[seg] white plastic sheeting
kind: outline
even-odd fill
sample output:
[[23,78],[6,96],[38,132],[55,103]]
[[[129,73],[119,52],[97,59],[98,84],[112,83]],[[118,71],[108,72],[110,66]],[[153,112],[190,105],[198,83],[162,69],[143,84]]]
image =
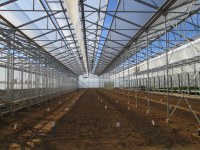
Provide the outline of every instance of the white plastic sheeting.
[[100,88],[101,84],[100,82],[102,82],[100,77],[92,74],[88,74],[87,77],[84,75],[80,75],[79,78],[79,88]]
[[78,40],[83,57],[84,64],[86,69],[86,73],[88,73],[87,61],[86,56],[86,50],[84,44],[83,32],[82,32],[80,19],[81,17],[79,15],[79,7],[78,2],[80,1],[76,0],[65,0],[67,9],[68,13],[69,12],[71,20],[72,20],[73,24],[76,34],[76,36]]
[[[168,60],[169,64],[175,63],[180,61],[183,60],[191,59],[195,57],[200,55],[200,52],[199,52],[193,47],[191,43],[187,43],[189,44],[186,44],[168,52]],[[149,69],[151,69],[164,66],[165,64],[166,66],[166,57],[165,53],[154,58],[149,60]],[[173,72],[177,74],[181,72],[184,68],[185,72],[193,72],[194,70],[194,68],[189,66],[192,64],[189,64],[185,66],[181,69],[181,66],[175,69],[173,69]],[[146,61],[139,64],[138,65],[138,72],[142,71],[146,71],[147,69],[147,63]],[[136,66],[129,68],[129,73],[134,75],[136,70]],[[200,49],[200,39],[196,39],[198,40],[193,41],[198,49]],[[200,66],[197,62],[196,67],[196,69],[200,71]],[[124,75],[127,76],[128,74],[128,69],[124,70]],[[123,76],[123,71],[122,71],[116,75],[118,78],[118,75]],[[165,71],[164,70],[159,72],[159,73],[164,75]],[[156,74],[155,75],[156,77]]]
[[[43,47],[46,51],[51,53],[55,58],[72,70],[77,73],[80,68],[82,68],[80,61],[79,55],[82,55],[79,48],[76,48],[76,46],[79,47],[78,43],[73,42],[72,34],[74,34],[73,30],[70,32],[69,28],[73,29],[73,25],[68,28],[68,23],[66,19],[59,19],[61,18],[65,18],[65,14],[68,19],[70,25],[71,21],[68,12],[63,13],[63,8],[62,8],[59,0],[55,1],[50,0],[46,1],[42,0],[34,1],[34,5],[32,0],[19,0],[12,3],[4,6],[0,8],[2,10],[18,10],[16,11],[1,11],[1,15],[15,26],[19,28],[25,34],[32,39],[39,45]],[[62,38],[51,21],[52,19],[55,24],[57,28],[66,27],[62,29],[64,30],[59,30],[62,36]],[[72,62],[78,64],[79,67],[71,66]],[[45,9],[51,14],[51,18],[47,16],[47,12],[45,12]],[[69,64],[66,60],[73,56]],[[35,21],[31,23],[23,26],[22,25],[32,21]],[[36,20],[42,17],[44,19]],[[52,30],[54,30],[53,32],[47,33]],[[45,8],[43,9],[42,2]],[[45,35],[38,37],[43,34]],[[33,11],[33,6],[35,7]],[[51,51],[55,49],[55,51]]]

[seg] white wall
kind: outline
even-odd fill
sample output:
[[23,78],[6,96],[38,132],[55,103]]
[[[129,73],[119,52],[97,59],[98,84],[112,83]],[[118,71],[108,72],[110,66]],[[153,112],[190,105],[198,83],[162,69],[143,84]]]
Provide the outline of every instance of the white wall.
[[102,87],[102,81],[101,77],[97,76],[93,74],[88,74],[90,75],[80,75],[79,78],[79,88],[97,88]]

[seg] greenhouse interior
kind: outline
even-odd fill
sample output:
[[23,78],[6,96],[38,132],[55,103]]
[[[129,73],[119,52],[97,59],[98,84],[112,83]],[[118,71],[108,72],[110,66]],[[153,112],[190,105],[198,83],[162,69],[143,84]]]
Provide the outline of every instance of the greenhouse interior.
[[165,150],[169,149],[182,150],[200,150],[200,0],[0,0],[0,149],[5,150],[116,150]]

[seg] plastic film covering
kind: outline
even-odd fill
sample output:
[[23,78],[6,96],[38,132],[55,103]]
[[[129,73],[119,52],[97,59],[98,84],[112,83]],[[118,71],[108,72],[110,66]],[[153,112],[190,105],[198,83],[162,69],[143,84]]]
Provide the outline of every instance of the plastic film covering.
[[[141,31],[140,34],[136,34],[132,39],[115,58],[110,64],[103,69],[98,73],[104,73],[112,69],[122,63],[126,63],[127,61],[131,61],[131,65],[135,64],[134,58],[137,52],[138,61],[147,61],[147,55],[146,53],[147,49],[147,36],[148,38],[148,44],[152,46],[148,48],[149,53],[148,58],[152,58],[163,53],[166,49],[165,44],[165,14],[166,16],[166,28],[168,36],[168,49],[172,50],[180,46],[180,43],[186,41],[193,45],[193,48],[196,47],[195,49],[198,50],[195,43],[189,39],[185,37],[185,33],[184,30],[191,31],[191,35],[186,35],[190,37],[197,35],[195,27],[198,22],[197,15],[194,14],[199,11],[199,1],[183,1],[176,1],[173,5],[169,7],[167,13],[160,11],[162,15],[153,22],[148,28],[148,30]],[[175,57],[170,60],[176,59],[173,61],[178,61],[179,57]],[[162,60],[162,64],[160,61],[160,64],[165,65],[165,60]],[[129,67],[126,64],[125,68]],[[151,19],[148,21],[151,22]],[[194,28],[194,30],[190,29]],[[122,68],[119,70],[123,70]]]
[[[123,1],[119,1],[116,11],[116,13],[114,14],[108,12],[107,14],[113,17],[112,23],[107,36],[107,39],[102,50],[101,56],[99,60],[99,64],[96,69],[96,73],[98,74],[102,72],[105,68],[117,55],[136,34],[151,17],[157,10],[165,1],[164,0],[158,1],[147,1],[143,2],[135,0],[131,0],[125,1],[121,0]],[[104,63],[104,55],[108,55],[110,58],[108,62]]]
[[44,49],[52,55],[67,67],[72,70],[78,75],[85,71],[85,69],[82,60],[82,54],[73,26],[73,24],[67,11],[65,6],[64,1],[58,0],[42,0],[34,1],[20,0],[7,5],[0,7],[1,15],[8,20],[25,34],[32,39]]

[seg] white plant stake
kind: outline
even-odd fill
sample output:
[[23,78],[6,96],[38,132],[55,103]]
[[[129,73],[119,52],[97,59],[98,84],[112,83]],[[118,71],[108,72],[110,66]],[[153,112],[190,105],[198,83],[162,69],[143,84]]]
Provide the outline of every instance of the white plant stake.
[[145,113],[149,114],[150,110],[146,110],[148,111]]
[[55,121],[52,121],[51,124],[52,127],[55,127]]
[[117,122],[116,125],[117,128],[121,127],[120,126],[120,122]]
[[14,125],[14,130],[18,129],[17,128],[17,124]]
[[155,124],[154,120],[152,120],[152,124],[154,127]]

